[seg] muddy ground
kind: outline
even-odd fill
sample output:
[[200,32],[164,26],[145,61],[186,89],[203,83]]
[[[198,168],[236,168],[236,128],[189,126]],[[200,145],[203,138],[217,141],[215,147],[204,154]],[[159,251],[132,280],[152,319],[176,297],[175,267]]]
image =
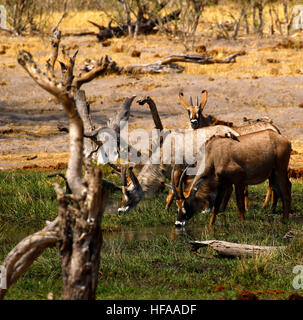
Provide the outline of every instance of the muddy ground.
[[[291,140],[295,151],[291,161],[291,167],[303,168],[303,108],[298,107],[303,101],[303,76],[298,62],[298,71],[293,74],[279,74],[279,69],[285,68],[286,60],[274,64],[275,74],[258,75],[258,65],[254,65],[249,71],[237,69],[237,63],[241,66],[248,65],[257,53],[261,59],[265,55],[275,58],[278,54],[274,51],[262,51],[264,47],[277,45],[281,39],[274,39],[263,41],[256,39],[234,42],[208,41],[208,48],[223,48],[227,52],[245,49],[247,54],[238,58],[234,65],[222,65],[222,74],[219,66],[207,72],[207,66],[203,66],[203,73],[199,71],[202,67],[194,65],[186,65],[189,71],[179,74],[132,76],[111,76],[97,79],[83,87],[91,104],[92,119],[98,125],[104,125],[115,112],[125,97],[136,95],[138,99],[149,94],[155,101],[164,125],[171,128],[183,128],[188,126],[187,114],[178,99],[178,91],[183,88],[186,97],[199,94],[203,88],[209,90],[209,98],[205,111],[219,118],[241,124],[243,117],[256,118],[267,116],[271,118],[285,136]],[[68,135],[57,131],[58,123],[67,124],[67,118],[55,99],[37,85],[16,62],[16,51],[8,50],[0,58],[0,170],[28,167],[64,166],[68,159]],[[66,40],[70,45],[81,48],[82,58],[100,56],[111,51],[97,43],[95,37],[73,38]],[[139,106],[135,101],[131,109],[130,128],[153,128],[152,118],[147,106]],[[156,60],[157,52],[161,52],[163,57],[166,53],[179,53],[181,49],[176,45],[173,52],[174,44],[160,48],[154,48],[152,42],[148,45],[145,37],[135,41],[137,46],[151,60]],[[17,50],[21,46],[30,51],[30,40],[21,39],[22,45],[18,44],[18,38],[9,39],[2,36],[0,40],[0,47],[7,44]],[[290,49],[284,53],[286,57],[303,57],[300,51]],[[43,57],[48,55],[43,46],[41,50],[35,49],[34,56]],[[126,52],[122,60],[124,62],[135,63]],[[129,43],[127,39],[120,39],[116,46]],[[139,61],[145,63],[144,56]],[[39,43],[40,39],[35,39],[35,43]]]

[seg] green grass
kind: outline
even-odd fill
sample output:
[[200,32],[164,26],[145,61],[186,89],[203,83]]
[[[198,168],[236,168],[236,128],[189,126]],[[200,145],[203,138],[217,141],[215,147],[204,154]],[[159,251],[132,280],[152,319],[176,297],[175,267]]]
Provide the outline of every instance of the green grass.
[[[292,272],[294,265],[303,265],[303,239],[298,237],[291,241],[283,238],[284,234],[291,229],[302,229],[303,213],[303,184],[294,181],[292,192],[293,201],[292,206],[294,212],[289,222],[285,224],[280,223],[281,214],[272,215],[269,209],[260,209],[266,192],[266,184],[249,187],[250,210],[246,215],[247,221],[242,225],[233,199],[229,202],[228,210],[217,217],[214,234],[207,227],[210,216],[206,214],[199,214],[190,221],[186,232],[175,232],[173,225],[176,215],[176,208],[174,204],[169,212],[164,211],[166,193],[159,193],[156,198],[143,201],[136,209],[125,215],[116,215],[116,208],[122,196],[118,193],[113,194],[110,201],[110,206],[103,218],[102,227],[105,232],[100,269],[100,279],[97,291],[97,299],[235,299],[241,290],[246,289],[256,292],[260,299],[284,299],[297,290],[291,286],[294,276]],[[57,212],[56,195],[47,176],[49,172],[14,171],[12,172],[0,172],[0,264],[16,243],[29,234],[39,230],[45,225],[45,221],[55,219]],[[7,294],[7,299],[46,299],[48,293],[53,292],[55,298],[60,298],[61,282],[61,271],[59,254],[57,248],[47,250],[12,287]],[[189,240],[214,239],[264,245],[287,245],[287,251],[254,258],[231,259],[220,257],[210,248],[200,249],[199,253],[213,257],[206,259],[191,253]],[[159,230],[155,235],[139,240],[135,237],[123,237],[119,230]],[[110,174],[107,167],[104,172],[107,178],[117,183],[118,179]],[[277,212],[281,212],[280,204]],[[296,292],[302,294],[302,289]]]

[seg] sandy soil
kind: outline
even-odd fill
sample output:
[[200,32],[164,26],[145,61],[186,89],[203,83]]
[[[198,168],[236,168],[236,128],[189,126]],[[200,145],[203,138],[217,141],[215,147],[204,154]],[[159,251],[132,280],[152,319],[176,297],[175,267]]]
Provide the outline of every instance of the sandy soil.
[[[274,39],[262,41],[258,39],[248,39],[235,42],[228,42],[221,40],[207,42],[208,49],[221,48],[225,53],[245,49],[248,54],[238,58],[237,63],[230,65],[222,65],[222,73],[219,66],[209,66],[186,65],[186,72],[177,75],[131,76],[112,76],[98,79],[84,86],[88,99],[91,103],[92,119],[98,125],[104,124],[115,112],[125,97],[135,95],[139,98],[148,94],[156,101],[164,126],[172,128],[188,127],[187,114],[178,99],[178,92],[182,87],[186,96],[197,95],[204,89],[209,90],[209,99],[205,111],[221,119],[232,121],[236,124],[241,124],[243,117],[254,118],[269,116],[285,136],[291,139],[295,151],[291,161],[291,167],[303,167],[303,109],[297,106],[303,102],[303,75],[298,71],[286,74],[282,70],[289,59],[294,63],[301,60],[302,53],[292,49],[281,49],[286,60],[274,64],[275,72],[261,72],[273,66],[262,62],[265,56],[276,57],[282,54],[267,48],[278,44],[281,39]],[[18,43],[17,38],[9,39],[2,36],[0,40],[0,47],[6,44],[12,48],[0,56],[0,170],[28,167],[64,166],[68,159],[68,135],[57,131],[58,122],[67,124],[67,119],[61,106],[56,103],[55,99],[37,85],[16,62],[16,51],[24,46],[27,51],[31,49],[31,40],[22,39],[22,43]],[[115,52],[115,48],[128,43],[127,39],[116,40],[112,49],[103,48],[94,37],[78,38],[74,37],[65,41],[72,47],[81,47],[80,60],[86,57],[94,57]],[[163,45],[156,50],[153,46],[154,35],[149,44],[146,37],[136,40],[136,45],[151,60],[156,60],[155,54],[160,51],[162,56],[174,52],[181,52],[181,48],[171,43],[165,47],[165,42],[162,38]],[[130,122],[131,128],[154,128],[148,106],[139,106],[135,101],[132,106]],[[39,47],[39,39],[32,39],[34,55],[41,61],[47,56],[47,42]],[[144,57],[135,61],[126,50],[124,54],[120,52],[121,60],[125,63],[145,62]],[[249,65],[257,54],[260,62],[260,69],[255,63],[243,71],[243,67]]]

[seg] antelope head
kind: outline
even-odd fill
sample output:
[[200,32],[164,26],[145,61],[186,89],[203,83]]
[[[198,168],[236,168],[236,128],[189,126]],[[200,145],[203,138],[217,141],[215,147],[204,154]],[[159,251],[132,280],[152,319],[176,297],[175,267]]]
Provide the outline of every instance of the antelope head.
[[126,168],[122,166],[121,172],[121,176],[122,188],[123,196],[120,208],[118,208],[118,212],[120,213],[124,212],[128,212],[136,206],[144,196],[141,186],[138,180],[131,167],[128,169],[129,173],[130,183],[127,183]]
[[193,100],[191,96],[190,97],[190,103],[188,103],[185,99],[182,91],[179,92],[179,96],[180,100],[184,106],[188,113],[190,121],[191,126],[194,130],[208,125],[206,122],[206,118],[208,118],[203,115],[203,110],[207,102],[207,92],[208,91],[204,90],[202,92],[203,96],[201,101],[199,104],[199,99],[197,95],[196,99],[196,103],[197,104],[193,105]]
[[183,185],[187,183],[185,179],[188,167],[183,171],[179,181],[177,188],[174,181],[174,172],[175,168],[173,168],[172,173],[172,189],[176,197],[176,201],[178,213],[178,216],[174,226],[179,227],[184,227],[187,221],[197,212],[202,209],[206,210],[209,206],[209,202],[202,198],[197,198],[196,195],[202,181],[200,178],[197,182],[189,182],[193,184],[190,187],[189,192],[184,192]]

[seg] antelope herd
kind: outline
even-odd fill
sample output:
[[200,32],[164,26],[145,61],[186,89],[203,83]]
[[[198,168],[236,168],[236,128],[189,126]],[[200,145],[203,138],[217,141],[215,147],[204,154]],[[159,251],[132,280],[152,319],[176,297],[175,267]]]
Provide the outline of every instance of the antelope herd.
[[[283,221],[287,220],[291,209],[291,184],[288,177],[288,168],[291,151],[291,144],[269,118],[254,119],[249,120],[245,118],[243,125],[239,126],[204,113],[208,95],[207,91],[203,90],[200,104],[198,96],[194,106],[192,96],[187,103],[182,91],[179,95],[180,101],[188,112],[191,137],[185,137],[182,143],[176,142],[175,137],[184,131],[180,129],[164,129],[154,101],[149,97],[137,102],[141,105],[148,104],[152,114],[156,129],[160,130],[160,140],[151,148],[160,151],[159,162],[155,162],[150,151],[146,161],[135,163],[135,167],[122,165],[121,169],[115,167],[117,172],[121,177],[123,198],[118,212],[125,213],[133,209],[145,197],[155,194],[165,186],[169,186],[169,192],[165,202],[168,210],[175,197],[178,210],[178,216],[174,226],[181,227],[195,214],[202,210],[211,212],[210,226],[212,226],[220,209],[224,211],[235,186],[236,200],[242,223],[248,208],[248,186],[258,184],[268,180],[268,191],[263,206],[266,206],[271,198],[272,209],[275,213],[278,199],[281,199],[283,207]],[[90,139],[99,147],[95,150],[84,150],[84,154],[91,155],[104,147],[103,142],[97,141],[97,136],[103,131],[95,129],[88,114],[88,104],[81,86],[105,72],[109,66],[116,67],[108,55],[95,61],[89,70],[82,69],[78,76],[74,76],[74,67],[78,49],[71,57],[69,51],[62,49],[62,57],[65,62],[60,61],[61,71],[61,80],[56,79],[55,65],[58,55],[61,34],[60,30],[55,30],[52,40],[52,52],[46,64],[46,72],[42,72],[28,51],[19,51],[18,62],[38,85],[59,99],[73,121],[70,125],[70,137],[74,137],[76,142],[71,143],[70,148],[72,154],[67,171],[67,180],[71,180],[70,187],[77,196],[81,196],[81,188],[77,189],[78,183],[81,178],[82,155],[83,145],[83,136]],[[123,107],[108,128],[114,128],[115,144],[121,146],[122,138],[119,131],[121,124],[128,120],[131,104],[135,96],[125,100]],[[188,161],[187,155],[180,146],[196,145],[192,152],[192,161]],[[170,144],[169,148],[170,161],[165,162],[167,140]],[[136,156],[140,152],[127,144],[126,151],[133,149]],[[167,179],[171,179],[171,184],[166,184]],[[114,155],[121,156],[117,150]]]
[[[123,198],[118,212],[129,212],[147,195],[154,194],[165,185],[169,187],[169,193],[165,204],[168,210],[174,198],[176,198],[178,213],[175,227],[183,227],[190,218],[196,213],[207,210],[211,212],[210,226],[212,226],[220,209],[225,210],[231,195],[234,185],[237,205],[240,215],[241,221],[245,221],[245,210],[248,210],[248,186],[259,184],[268,179],[268,190],[263,206],[266,206],[271,198],[272,211],[275,212],[279,197],[283,206],[283,221],[288,219],[291,208],[291,183],[288,177],[288,168],[291,151],[291,142],[282,135],[280,131],[269,118],[264,118],[252,120],[244,119],[244,125],[236,126],[231,122],[220,120],[211,115],[204,114],[204,108],[207,102],[207,90],[202,90],[203,97],[200,103],[197,97],[195,106],[191,96],[189,104],[184,97],[183,91],[178,94],[181,102],[187,110],[191,129],[204,134],[206,139],[197,142],[197,148],[194,155],[196,162],[190,165],[179,165],[172,159],[171,164],[155,164],[149,159],[146,164],[139,166],[137,176],[132,167],[127,169],[123,166],[121,174]],[[188,169],[198,167],[202,162],[204,166],[197,174],[188,174]],[[179,130],[166,130],[165,140]],[[165,184],[166,179],[170,179],[172,184]],[[150,110],[155,113],[155,108]],[[159,147],[163,149],[163,143]]]

